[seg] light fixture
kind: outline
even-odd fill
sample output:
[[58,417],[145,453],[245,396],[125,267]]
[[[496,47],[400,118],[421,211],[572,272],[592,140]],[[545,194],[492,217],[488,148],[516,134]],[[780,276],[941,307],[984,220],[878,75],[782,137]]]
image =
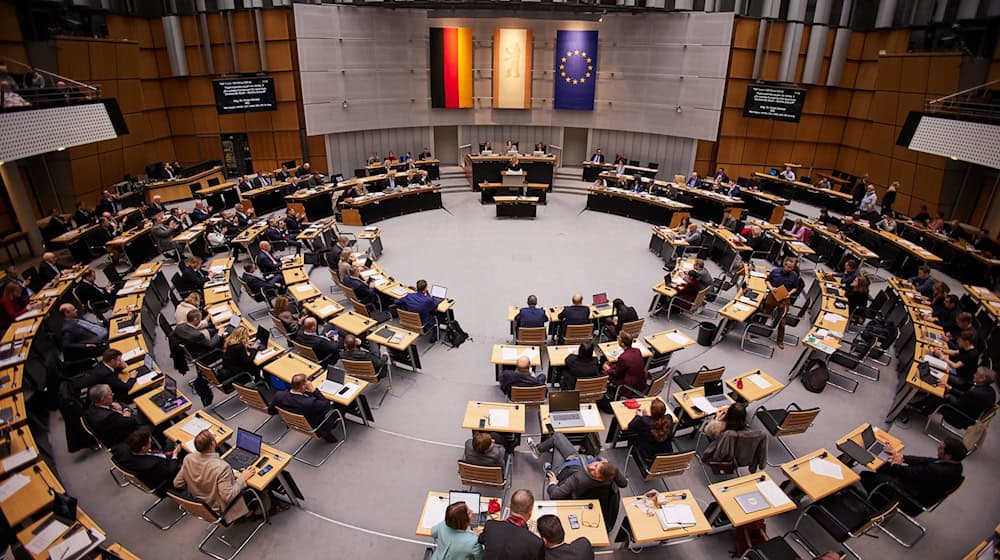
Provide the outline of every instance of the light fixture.
[[345,109],[347,109],[349,105],[348,101],[347,100],[343,100],[342,104],[342,108]]

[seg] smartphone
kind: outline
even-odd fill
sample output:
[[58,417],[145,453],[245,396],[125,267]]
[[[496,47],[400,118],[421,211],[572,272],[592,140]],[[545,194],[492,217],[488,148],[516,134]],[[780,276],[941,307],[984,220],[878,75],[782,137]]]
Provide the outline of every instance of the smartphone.
[[273,466],[272,465],[268,465],[263,468],[259,470],[257,474],[260,476],[264,476],[265,475],[271,470]]
[[568,517],[569,522],[571,529],[579,529],[579,525],[578,518],[575,514],[570,514]]

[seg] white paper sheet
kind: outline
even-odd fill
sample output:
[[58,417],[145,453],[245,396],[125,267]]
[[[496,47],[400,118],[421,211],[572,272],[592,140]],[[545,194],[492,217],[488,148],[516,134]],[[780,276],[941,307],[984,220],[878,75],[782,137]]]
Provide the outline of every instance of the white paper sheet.
[[757,488],[761,493],[773,507],[778,507],[790,502],[790,500],[787,496],[773,481],[765,480],[765,481],[756,483]]
[[596,407],[581,408],[581,416],[584,421],[586,426],[600,426],[602,424],[599,412]]
[[818,457],[810,460],[809,463],[810,470],[815,474],[832,478],[839,480],[843,480],[843,473],[841,468],[837,465],[830,461]]
[[490,409],[488,413],[488,425],[491,427],[507,427],[509,424],[509,410],[505,409]]
[[4,459],[0,464],[6,473],[7,472],[14,470],[23,464],[35,458],[37,454],[33,448],[29,448],[18,453],[11,455]]
[[772,386],[772,384],[759,374],[753,374],[745,378],[754,384],[761,389],[766,389]]
[[431,497],[427,502],[423,517],[421,519],[421,527],[425,529],[431,529],[438,523],[444,520],[445,514],[450,501],[445,497]]
[[0,485],[0,502],[6,501],[29,483],[31,479],[27,476],[18,473],[12,476]]
[[193,418],[184,423],[182,430],[187,433],[193,436],[196,436],[204,430],[212,428],[213,425],[209,422],[198,417],[191,417]]
[[34,555],[38,555],[47,548],[68,529],[68,526],[59,521],[53,520],[46,528],[39,533],[26,544],[25,548]]
[[692,397],[692,401],[695,406],[702,411],[707,414],[711,414],[716,412],[717,408],[710,403],[705,397],[697,396],[696,397]]

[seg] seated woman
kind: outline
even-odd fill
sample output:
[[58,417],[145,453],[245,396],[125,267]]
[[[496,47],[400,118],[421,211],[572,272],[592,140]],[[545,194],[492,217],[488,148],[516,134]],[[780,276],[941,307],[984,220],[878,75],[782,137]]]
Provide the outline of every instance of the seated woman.
[[657,455],[673,453],[671,438],[674,424],[672,416],[668,415],[665,403],[659,399],[655,399],[649,404],[649,408],[639,407],[636,415],[627,427],[627,431],[635,434],[631,442],[635,447],[639,456],[647,466],[651,465]]
[[261,368],[254,363],[254,355],[257,351],[250,343],[249,329],[242,325],[235,328],[225,340],[222,364],[224,369],[229,376],[245,373],[249,374],[256,383],[263,382]]
[[601,369],[597,361],[594,357],[594,350],[592,342],[584,342],[579,347],[576,354],[571,354],[567,356],[560,380],[560,390],[573,390],[576,386],[577,379],[599,377],[601,374]]
[[298,331],[302,318],[295,304],[289,300],[286,296],[280,295],[274,298],[273,303],[272,313],[282,324],[285,330],[289,335],[293,335]]
[[[179,325],[187,323],[187,315],[189,311],[196,310],[202,310],[202,297],[200,292],[192,292],[182,301],[176,306],[175,313],[175,324]],[[207,329],[211,323],[208,314],[203,313],[204,317],[202,321],[197,327],[199,329]]]

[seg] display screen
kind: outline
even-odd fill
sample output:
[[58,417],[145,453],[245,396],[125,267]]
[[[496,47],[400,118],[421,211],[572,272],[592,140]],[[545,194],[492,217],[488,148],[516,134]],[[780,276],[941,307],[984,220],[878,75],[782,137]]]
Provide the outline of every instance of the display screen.
[[218,114],[225,114],[276,110],[276,103],[274,87],[274,80],[270,77],[249,77],[217,80],[213,81],[213,86]]
[[806,89],[801,89],[761,84],[749,84],[747,90],[743,115],[750,118],[772,119],[787,122],[799,122],[806,93]]

